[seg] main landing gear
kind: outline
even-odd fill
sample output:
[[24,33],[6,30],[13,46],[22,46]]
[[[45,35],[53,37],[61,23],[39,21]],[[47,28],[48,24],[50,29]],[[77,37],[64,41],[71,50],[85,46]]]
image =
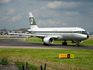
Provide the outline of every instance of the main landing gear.
[[78,47],[81,45],[77,44],[75,45]]
[[62,41],[62,45],[66,46],[67,44],[66,39],[63,43]]
[[[64,46],[67,46],[67,43],[65,39],[63,43],[62,41],[62,45]],[[80,41],[77,41],[76,44],[77,47],[81,46],[79,45],[80,43]]]
[[[62,41],[62,45],[64,46],[67,46],[67,43],[65,39],[63,43]],[[75,42],[77,47],[81,46],[80,45],[79,46],[80,42],[81,41],[77,41]],[[50,44],[43,43],[44,46],[48,46]]]
[[77,41],[76,44],[77,47],[81,46],[79,45],[79,41]]
[[48,44],[44,43],[43,44],[44,46],[48,46]]

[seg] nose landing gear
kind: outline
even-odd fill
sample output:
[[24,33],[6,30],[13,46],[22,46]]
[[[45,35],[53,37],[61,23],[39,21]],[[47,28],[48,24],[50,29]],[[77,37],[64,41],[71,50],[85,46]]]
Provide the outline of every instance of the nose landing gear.
[[77,44],[75,45],[78,47],[81,45]]
[[81,46],[79,45],[81,41],[77,41],[76,44],[77,47]]
[[65,40],[63,43],[62,41],[62,45],[65,45],[66,47],[67,43]]

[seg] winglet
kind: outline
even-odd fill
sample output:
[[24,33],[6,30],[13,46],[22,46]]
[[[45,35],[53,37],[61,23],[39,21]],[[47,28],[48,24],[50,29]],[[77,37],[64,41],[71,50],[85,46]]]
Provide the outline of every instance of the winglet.
[[29,17],[33,17],[32,13],[30,11],[29,13]]

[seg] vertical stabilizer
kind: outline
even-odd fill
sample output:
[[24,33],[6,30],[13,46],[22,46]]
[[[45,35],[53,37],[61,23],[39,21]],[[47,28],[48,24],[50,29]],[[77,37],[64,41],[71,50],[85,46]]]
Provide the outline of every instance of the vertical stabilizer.
[[29,16],[30,28],[33,29],[37,29],[38,28],[35,21],[33,16],[31,12],[30,11]]

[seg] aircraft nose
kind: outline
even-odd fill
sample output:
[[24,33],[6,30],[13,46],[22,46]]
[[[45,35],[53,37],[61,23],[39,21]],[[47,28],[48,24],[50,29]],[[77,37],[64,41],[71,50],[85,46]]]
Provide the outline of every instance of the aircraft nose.
[[87,35],[87,38],[89,38],[89,35]]

